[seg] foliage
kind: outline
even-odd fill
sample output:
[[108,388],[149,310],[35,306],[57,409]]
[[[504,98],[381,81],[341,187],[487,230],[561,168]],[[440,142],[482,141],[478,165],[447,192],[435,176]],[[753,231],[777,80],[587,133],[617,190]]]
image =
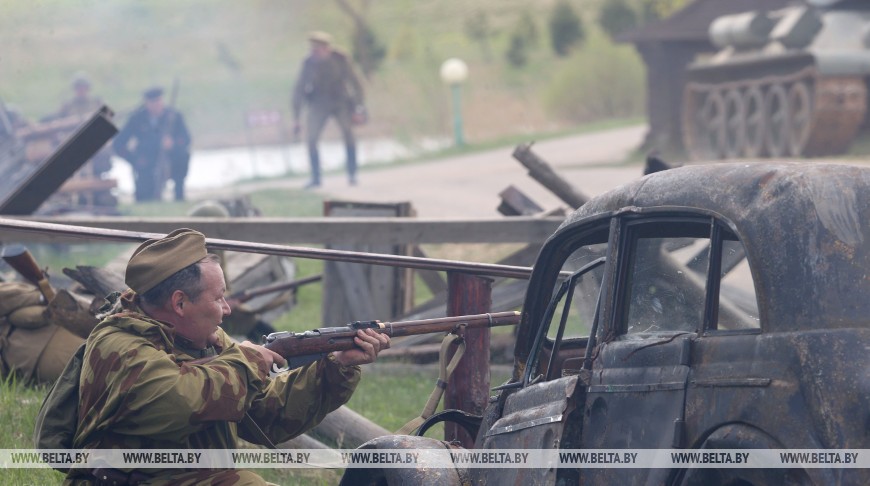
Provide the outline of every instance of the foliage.
[[528,40],[519,32],[514,31],[511,35],[509,43],[509,47],[505,55],[506,59],[511,66],[518,68],[525,66],[528,60]]
[[665,18],[671,15],[688,4],[690,0],[640,0],[640,8],[643,20],[648,21]]
[[492,51],[490,42],[490,38],[495,34],[490,25],[488,14],[482,10],[478,10],[466,19],[463,26],[466,37],[478,44],[483,56],[484,60],[488,62],[492,60]]
[[377,70],[382,63],[386,56],[386,49],[376,35],[372,28],[368,24],[358,23],[355,26],[353,36],[353,57],[366,77],[368,77]]
[[551,82],[546,91],[544,100],[549,112],[557,116],[577,122],[582,122],[621,117],[630,117],[643,113],[644,105],[644,72],[635,52],[630,46],[616,45],[603,35],[598,34],[590,37],[589,41],[582,49],[575,52],[554,74]]
[[570,3],[566,0],[560,0],[554,7],[551,13],[549,21],[551,44],[554,51],[558,56],[564,57],[570,54],[571,50],[577,45],[583,42],[585,35],[582,20]]
[[637,15],[634,9],[628,4],[626,0],[609,0],[602,8],[599,17],[599,24],[606,33],[612,37],[614,37],[620,34],[636,27],[638,22]]
[[515,26],[514,31],[523,36],[529,46],[537,46],[540,37],[537,24],[533,15],[529,10],[524,10],[520,15]]

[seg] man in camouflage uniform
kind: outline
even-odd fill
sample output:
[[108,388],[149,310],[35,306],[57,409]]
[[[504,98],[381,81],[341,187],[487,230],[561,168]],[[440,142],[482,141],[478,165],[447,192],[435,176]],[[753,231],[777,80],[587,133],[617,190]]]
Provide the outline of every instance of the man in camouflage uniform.
[[314,32],[309,35],[311,52],[304,62],[293,92],[292,101],[292,109],[294,122],[294,133],[298,134],[301,130],[300,117],[303,105],[307,106],[308,113],[307,117],[306,138],[311,170],[311,179],[305,188],[319,187],[321,183],[321,170],[318,143],[319,138],[329,118],[334,118],[340,127],[346,150],[346,166],[350,184],[355,186],[357,165],[355,140],[352,125],[365,122],[364,97],[362,87],[349,58],[346,54],[332,47],[331,36],[323,32]]
[[[72,447],[87,449],[132,448],[165,449],[236,449],[237,438],[262,443],[249,425],[239,424],[247,417],[262,429],[272,442],[283,442],[318,424],[326,415],[348,401],[360,378],[359,364],[374,362],[379,350],[389,347],[389,338],[369,330],[358,332],[356,349],[333,353],[315,363],[269,378],[272,363],[283,364],[285,359],[264,347],[247,342],[236,344],[219,328],[222,318],[231,312],[224,296],[226,282],[216,256],[207,254],[202,233],[181,228],[160,239],[146,241],[136,250],[128,263],[125,279],[130,288],[116,300],[117,312],[106,317],[92,332],[87,341],[79,384],[79,417]],[[168,470],[126,471],[99,469],[77,472],[74,468],[68,476],[67,484],[93,484],[100,480],[126,484],[225,485],[265,484],[260,477],[246,470]]]

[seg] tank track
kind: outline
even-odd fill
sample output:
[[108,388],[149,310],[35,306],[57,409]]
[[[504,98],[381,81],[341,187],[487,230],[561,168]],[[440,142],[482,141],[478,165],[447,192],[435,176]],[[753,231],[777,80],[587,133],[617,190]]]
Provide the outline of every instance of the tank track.
[[820,156],[846,152],[865,119],[867,108],[867,87],[862,77],[823,77],[811,66],[788,74],[778,74],[757,78],[711,83],[689,82],[684,93],[682,120],[684,145],[690,157],[695,160],[735,158]]

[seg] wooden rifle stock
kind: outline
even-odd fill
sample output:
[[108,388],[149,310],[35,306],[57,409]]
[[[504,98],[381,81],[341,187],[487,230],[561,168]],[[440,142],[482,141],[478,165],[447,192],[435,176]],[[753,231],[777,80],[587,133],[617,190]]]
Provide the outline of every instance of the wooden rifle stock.
[[55,296],[55,292],[51,287],[44,272],[38,265],[31,253],[22,245],[7,245],[2,248],[2,257],[5,262],[31,283],[37,285],[47,302],[51,302]]
[[265,337],[265,347],[283,356],[287,360],[289,369],[300,367],[317,360],[334,351],[348,350],[357,347],[353,340],[359,329],[373,329],[377,332],[386,334],[393,337],[441,332],[453,332],[462,327],[470,329],[510,325],[517,325],[522,317],[518,311],[503,312],[398,322],[357,321],[342,327],[322,328],[298,333],[286,332],[273,333]]

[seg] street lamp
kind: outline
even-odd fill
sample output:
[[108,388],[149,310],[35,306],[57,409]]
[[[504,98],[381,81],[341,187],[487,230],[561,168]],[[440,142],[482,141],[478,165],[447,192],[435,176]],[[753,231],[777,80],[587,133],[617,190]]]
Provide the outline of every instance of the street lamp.
[[453,121],[455,146],[464,146],[461,105],[461,84],[468,78],[468,68],[465,62],[457,58],[452,58],[447,60],[441,65],[440,72],[440,76],[443,82],[449,86],[451,90],[453,107]]

